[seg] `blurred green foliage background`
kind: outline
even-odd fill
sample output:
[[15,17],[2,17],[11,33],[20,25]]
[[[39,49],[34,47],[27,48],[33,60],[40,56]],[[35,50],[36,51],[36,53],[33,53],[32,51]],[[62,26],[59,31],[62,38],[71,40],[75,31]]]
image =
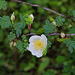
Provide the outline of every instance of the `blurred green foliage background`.
[[[61,43],[57,41],[57,38],[60,38],[60,36],[52,36],[48,37],[52,43],[52,47],[50,48],[49,49],[47,55],[40,58],[36,58],[35,56],[31,55],[32,54],[28,51],[24,52],[25,53],[20,53],[16,47],[11,47],[10,49],[10,43],[7,36],[11,30],[9,29],[4,29],[4,30],[0,28],[0,75],[75,75],[75,50],[72,55],[68,50],[68,49],[64,43]],[[7,0],[8,4],[7,7],[8,7],[6,11],[2,10],[1,9],[0,14],[1,18],[3,15],[7,15],[12,16],[10,15],[14,12],[16,17],[16,21],[19,21],[19,13],[23,14],[21,15],[29,14],[33,14],[35,18],[34,21],[34,23],[32,25],[31,31],[35,33],[38,33],[39,32],[38,29],[44,27],[42,26],[46,24],[45,23],[46,19],[54,18],[55,19],[58,15],[55,14],[49,11],[45,10],[40,7],[33,7],[22,3],[12,2],[11,0]],[[67,12],[70,10],[71,10],[75,9],[75,0],[21,0],[24,1],[34,4],[38,4],[43,6],[54,10],[67,16]],[[69,25],[64,24],[64,25],[57,30],[55,31],[58,32],[62,32],[69,33],[68,30]],[[24,35],[25,34],[29,33],[29,31],[26,26],[26,29],[23,30]],[[72,39],[75,40],[75,36],[73,36]]]

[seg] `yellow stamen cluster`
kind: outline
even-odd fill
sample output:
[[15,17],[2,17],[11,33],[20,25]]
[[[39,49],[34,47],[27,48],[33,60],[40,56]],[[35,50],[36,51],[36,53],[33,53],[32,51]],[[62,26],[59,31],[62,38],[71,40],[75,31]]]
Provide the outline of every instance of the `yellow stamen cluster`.
[[40,40],[36,40],[38,41],[33,41],[34,43],[33,47],[35,47],[35,49],[39,50],[39,49],[43,50],[44,43]]

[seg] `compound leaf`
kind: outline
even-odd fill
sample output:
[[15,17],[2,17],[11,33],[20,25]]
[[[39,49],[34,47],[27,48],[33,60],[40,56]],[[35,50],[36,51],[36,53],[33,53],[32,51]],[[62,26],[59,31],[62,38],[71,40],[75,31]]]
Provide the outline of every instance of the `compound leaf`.
[[26,24],[26,22],[24,18],[21,13],[19,15],[21,20],[22,28],[23,30],[25,28]]
[[28,44],[28,42],[23,42],[20,40],[18,40],[16,47],[18,48],[21,53],[22,53],[27,50]]
[[7,9],[6,4],[7,6],[7,2],[4,0],[0,0],[0,10],[2,7],[5,11]]
[[75,18],[75,10],[73,10],[73,15]]
[[75,49],[75,41],[70,41],[72,40],[69,39],[65,40],[65,43],[67,47],[68,47],[70,52],[73,53],[73,49]]
[[71,34],[75,33],[75,27],[71,27],[69,30],[70,35]]
[[0,22],[1,28],[7,28],[12,27],[12,26],[9,16],[2,16],[4,17],[0,17]]
[[48,35],[49,33],[53,33],[55,28],[54,24],[52,23],[50,24],[49,20],[46,20],[46,25],[44,25],[45,34]]
[[11,41],[15,39],[16,37],[14,33],[12,32],[10,32],[10,35],[8,35],[9,40]]
[[47,48],[50,48],[52,44],[50,41],[48,41]]
[[22,22],[18,22],[20,23],[15,23],[15,25],[14,25],[16,32],[18,38],[19,36],[22,32],[23,31],[21,30],[25,28],[25,24]]
[[62,26],[64,21],[66,20],[63,18],[60,17],[62,16],[59,16],[55,18],[57,19],[55,20],[57,24],[58,27]]
[[24,48],[23,47],[23,42],[20,40],[19,39],[16,46],[21,52]]

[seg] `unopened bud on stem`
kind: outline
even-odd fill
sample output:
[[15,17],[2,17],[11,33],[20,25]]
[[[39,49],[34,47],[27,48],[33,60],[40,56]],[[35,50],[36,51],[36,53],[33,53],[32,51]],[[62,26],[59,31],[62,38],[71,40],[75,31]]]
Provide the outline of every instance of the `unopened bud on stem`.
[[64,38],[65,36],[65,34],[63,33],[61,33],[61,37]]
[[13,14],[11,16],[11,20],[14,21],[15,20],[15,16],[13,11]]
[[34,17],[32,13],[30,16],[32,19],[33,21],[34,19]]

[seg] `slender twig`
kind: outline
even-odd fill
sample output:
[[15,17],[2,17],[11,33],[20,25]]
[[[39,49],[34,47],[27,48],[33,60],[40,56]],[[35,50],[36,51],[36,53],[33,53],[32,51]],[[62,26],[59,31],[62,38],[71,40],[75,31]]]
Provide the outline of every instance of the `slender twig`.
[[[48,36],[53,35],[61,35],[61,33],[51,33],[53,34],[48,34]],[[75,34],[64,34],[67,36],[74,36]]]
[[26,34],[26,36],[33,35],[38,35],[35,33],[28,33],[30,34]]
[[44,9],[52,12],[63,17],[67,17],[66,16],[55,11],[49,8],[44,7],[40,5],[32,4],[22,1],[18,0],[10,0],[13,1],[26,4],[32,6],[36,7],[40,7]]
[[[46,36],[57,35],[61,35],[61,33],[51,33],[53,34],[49,34]],[[30,34],[26,34],[26,36],[33,35],[38,35],[35,33],[28,33]],[[67,36],[75,36],[75,34],[64,34]]]
[[[49,34],[46,36],[57,35],[61,35],[61,33],[51,33],[53,34]],[[24,36],[35,35],[39,35],[35,33],[33,33],[32,32],[27,34]],[[70,36],[75,36],[75,34],[64,34],[69,37]],[[16,35],[15,42],[18,38]],[[22,36],[21,34],[20,36]]]

